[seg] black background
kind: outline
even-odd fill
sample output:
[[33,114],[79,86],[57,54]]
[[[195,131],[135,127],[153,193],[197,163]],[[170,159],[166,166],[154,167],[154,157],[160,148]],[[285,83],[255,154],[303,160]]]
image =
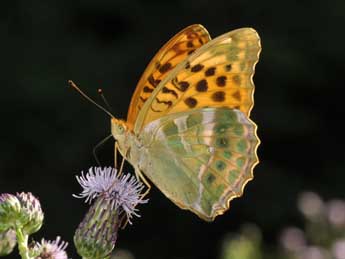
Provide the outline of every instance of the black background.
[[[58,234],[71,243],[68,249],[70,257],[77,258],[72,241],[74,231],[87,209],[86,205],[71,196],[81,190],[73,176],[95,164],[92,154],[92,147],[110,132],[110,122],[108,117],[67,87],[67,79],[73,79],[86,92],[98,101],[97,88],[102,87],[117,116],[125,119],[132,92],[143,70],[155,53],[167,40],[184,27],[196,23],[202,23],[213,37],[234,29],[247,26],[255,28],[261,36],[263,49],[254,79],[256,84],[255,103],[251,118],[260,126],[258,134],[262,141],[258,151],[261,162],[255,170],[255,180],[248,184],[243,198],[233,201],[229,212],[210,223],[203,222],[191,213],[179,209],[155,188],[151,191],[149,204],[140,206],[141,219],[135,219],[133,225],[120,232],[117,247],[129,249],[138,259],[164,258],[169,259],[218,259],[223,239],[228,232],[237,231],[243,222],[253,222],[262,228],[265,242],[273,245],[281,227],[302,222],[295,206],[297,195],[304,190],[316,191],[326,198],[337,197],[344,198],[345,162],[344,158],[343,109],[344,66],[345,56],[344,46],[345,4],[344,0],[322,1],[251,1],[247,0],[151,1],[130,0],[126,1],[34,1],[16,0],[1,3],[0,14],[0,120],[0,192],[30,191],[39,197],[45,213],[45,225],[33,237],[53,239]],[[103,165],[112,165],[113,143],[110,141],[98,151]],[[125,171],[134,172],[129,165]],[[19,258],[11,254],[8,258]]]

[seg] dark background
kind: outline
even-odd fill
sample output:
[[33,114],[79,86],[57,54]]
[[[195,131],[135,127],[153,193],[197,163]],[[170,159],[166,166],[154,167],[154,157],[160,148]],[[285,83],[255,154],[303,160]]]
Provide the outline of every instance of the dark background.
[[[130,0],[126,1],[20,1],[2,1],[0,11],[0,119],[0,192],[30,191],[39,197],[45,213],[45,225],[33,237],[53,239],[58,234],[71,243],[68,249],[70,257],[77,258],[72,241],[74,231],[87,209],[86,205],[70,195],[80,191],[74,175],[96,164],[92,155],[92,147],[111,132],[109,118],[66,86],[67,79],[73,79],[91,96],[100,102],[96,89],[102,87],[117,116],[125,119],[132,92],[143,70],[155,53],[167,40],[184,27],[194,23],[202,23],[213,37],[234,29],[246,26],[254,27],[261,36],[263,49],[254,80],[256,85],[255,102],[252,118],[259,126],[259,136],[262,141],[258,151],[261,161],[255,170],[256,178],[247,186],[244,197],[233,201],[229,212],[217,218],[214,223],[205,223],[191,213],[179,209],[155,188],[151,191],[149,204],[140,206],[141,219],[135,219],[133,225],[120,232],[117,247],[128,249],[139,259],[218,259],[223,239],[227,233],[237,231],[242,223],[253,222],[262,229],[266,244],[274,244],[281,228],[291,224],[302,224],[294,202],[302,190],[314,190],[326,198],[336,197],[344,198],[345,170],[343,124],[345,41],[345,1],[251,1],[247,0],[151,1]],[[103,165],[112,165],[113,143],[110,141],[98,151]],[[133,173],[129,165],[126,170]]]

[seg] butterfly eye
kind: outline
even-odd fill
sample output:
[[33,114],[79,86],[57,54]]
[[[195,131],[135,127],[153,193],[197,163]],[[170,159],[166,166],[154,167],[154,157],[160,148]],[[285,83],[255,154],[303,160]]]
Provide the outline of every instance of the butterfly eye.
[[122,133],[124,132],[124,127],[121,125],[119,125],[118,128],[119,132]]

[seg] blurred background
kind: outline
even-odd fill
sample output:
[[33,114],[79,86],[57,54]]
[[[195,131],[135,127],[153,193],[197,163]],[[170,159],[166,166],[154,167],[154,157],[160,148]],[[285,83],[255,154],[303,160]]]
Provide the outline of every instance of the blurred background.
[[[231,210],[211,223],[204,222],[191,213],[179,209],[154,187],[150,194],[150,202],[139,207],[142,217],[135,220],[133,225],[120,232],[117,246],[128,258],[145,259],[176,259],[259,258],[254,256],[244,257],[225,254],[224,241],[233,252],[241,246],[232,243],[229,233],[243,233],[251,240],[258,240],[266,250],[274,251],[280,244],[282,230],[289,226],[305,229],[305,219],[297,207],[299,194],[310,189],[327,200],[344,198],[345,174],[343,123],[343,99],[345,50],[344,46],[345,4],[344,0],[320,1],[264,1],[212,0],[186,1],[128,0],[40,1],[13,0],[1,3],[0,12],[0,45],[1,49],[0,74],[0,192],[30,191],[39,197],[45,213],[45,224],[33,238],[55,239],[57,234],[70,243],[68,249],[69,257],[78,258],[73,245],[73,233],[89,207],[71,195],[81,191],[74,176],[96,164],[92,154],[93,147],[111,131],[109,118],[67,86],[67,79],[73,79],[88,95],[101,102],[96,90],[101,87],[118,118],[125,118],[132,93],[147,64],[161,46],[178,31],[191,24],[202,23],[213,37],[237,28],[248,26],[256,29],[261,36],[263,49],[254,80],[256,85],[255,104],[251,117],[259,126],[258,134],[262,142],[258,151],[261,162],[255,169],[255,179],[247,185],[243,198],[232,201]],[[109,141],[99,149],[98,155],[103,165],[113,165],[113,142]],[[17,253],[6,258],[18,258]],[[134,172],[127,164],[126,171]],[[250,221],[250,227],[242,227]]]

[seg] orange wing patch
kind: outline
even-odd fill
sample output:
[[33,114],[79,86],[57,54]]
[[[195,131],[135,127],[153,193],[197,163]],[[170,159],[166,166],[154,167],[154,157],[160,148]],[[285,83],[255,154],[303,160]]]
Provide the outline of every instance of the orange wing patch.
[[260,43],[260,39],[256,31],[250,28],[243,28],[223,35],[215,39],[203,46],[181,63],[175,70],[170,73],[168,78],[161,83],[160,89],[150,96],[150,102],[145,105],[146,111],[139,114],[138,120],[135,126],[135,131],[139,131],[143,126],[150,122],[167,114],[181,112],[196,108],[213,107],[227,107],[240,110],[248,116],[253,106],[253,99],[254,85],[252,79],[261,48]]
[[[129,128],[132,130],[138,114],[145,102],[150,96],[157,86],[169,73],[173,69],[197,49],[210,40],[210,37],[206,29],[201,25],[191,25],[178,33],[159,50],[147,67],[138,83],[130,104],[128,113],[127,122]],[[175,95],[174,91],[164,88],[164,92]]]

